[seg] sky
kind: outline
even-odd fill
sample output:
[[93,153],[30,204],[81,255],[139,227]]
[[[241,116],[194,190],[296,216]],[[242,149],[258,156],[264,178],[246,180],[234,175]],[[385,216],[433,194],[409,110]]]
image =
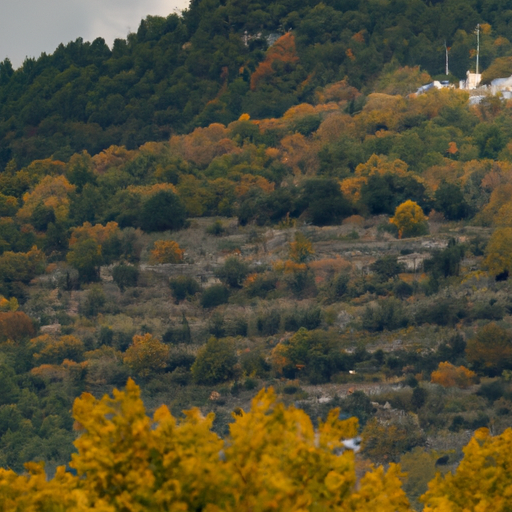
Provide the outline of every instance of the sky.
[[189,5],[189,0],[0,0],[0,61],[9,58],[15,68],[20,67],[26,57],[39,57],[42,52],[52,53],[60,43],[67,43],[81,37],[86,41],[91,41],[102,36],[110,47],[115,38],[125,38],[128,33],[136,31],[142,19],[149,15],[166,16],[171,13],[185,8]]

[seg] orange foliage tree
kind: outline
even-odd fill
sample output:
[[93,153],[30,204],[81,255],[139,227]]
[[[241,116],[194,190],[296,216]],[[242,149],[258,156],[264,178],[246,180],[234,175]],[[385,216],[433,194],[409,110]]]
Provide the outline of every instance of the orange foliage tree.
[[0,341],[10,340],[17,341],[27,338],[35,334],[35,329],[31,319],[24,313],[19,311],[14,312],[10,311],[8,312],[0,312]]
[[150,253],[149,263],[154,264],[165,264],[170,263],[175,264],[183,262],[184,251],[179,246],[177,242],[170,240],[159,240],[154,242],[154,246]]
[[431,373],[431,383],[439,384],[445,387],[458,387],[462,389],[465,389],[477,382],[477,374],[463,366],[457,367],[448,362],[440,362],[438,369]]
[[296,49],[294,37],[291,32],[288,32],[278,39],[268,50],[265,59],[260,63],[255,71],[251,76],[250,85],[251,90],[256,90],[260,85],[268,82],[277,72],[276,65],[278,63],[287,66],[293,66],[297,64],[299,60]]

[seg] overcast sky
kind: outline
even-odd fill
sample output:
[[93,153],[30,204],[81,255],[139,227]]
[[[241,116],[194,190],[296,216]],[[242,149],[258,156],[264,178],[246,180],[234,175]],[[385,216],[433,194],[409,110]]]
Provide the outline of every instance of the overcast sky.
[[130,31],[136,31],[141,20],[148,15],[157,15],[166,16],[176,10],[180,10],[188,6],[190,0],[0,0],[0,62],[8,57],[16,69],[22,64],[26,56],[37,57],[43,52],[52,53],[61,42],[65,44],[81,36],[86,41],[91,41],[98,37],[103,37],[110,46],[115,38],[125,38]]

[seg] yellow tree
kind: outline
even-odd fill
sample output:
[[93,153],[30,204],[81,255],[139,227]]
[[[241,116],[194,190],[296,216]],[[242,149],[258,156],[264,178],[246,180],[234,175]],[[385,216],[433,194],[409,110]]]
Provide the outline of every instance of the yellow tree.
[[75,190],[75,186],[71,184],[64,176],[45,176],[42,180],[34,189],[32,192],[27,192],[23,197],[23,207],[17,212],[17,216],[22,220],[28,220],[32,214],[37,205],[41,203],[45,206],[53,209],[56,217],[60,221],[64,220],[68,217],[70,203],[69,194]]
[[510,510],[512,482],[512,473],[510,469],[510,454],[512,450],[512,429],[508,428],[501,435],[492,437],[487,429],[476,430],[474,437],[464,449],[464,458],[454,474],[448,473],[442,477],[438,472],[436,477],[429,485],[429,490],[422,496],[421,500],[425,505],[424,512],[481,512],[485,511],[504,512]]
[[420,206],[415,202],[411,200],[407,200],[396,208],[394,217],[390,218],[390,222],[398,228],[400,238],[407,237],[420,236],[428,232],[427,218],[424,214]]
[[503,273],[512,270],[512,227],[503,227],[495,230],[486,248],[486,253],[485,264],[492,275],[496,276]]
[[114,399],[106,396],[99,400],[87,392],[74,402],[73,412],[76,428],[83,432],[75,443],[77,449],[70,466],[78,471],[76,476],[66,473],[64,467],[58,468],[54,478],[47,480],[41,465],[29,464],[25,476],[0,468],[0,509],[7,511],[69,510],[74,512],[165,511],[246,512],[278,510],[282,512],[315,511],[362,512],[377,510],[384,512],[412,512],[401,486],[401,475],[397,466],[391,465],[387,472],[381,467],[366,474],[356,483],[354,455],[350,450],[340,454],[342,440],[357,434],[357,419],[339,421],[339,410],[333,410],[315,432],[307,413],[277,402],[275,392],[263,390],[254,398],[250,412],[237,411],[226,443],[212,431],[213,413],[204,418],[197,409],[185,412],[184,420],[176,421],[165,406],[160,407],[151,418],[146,415],[138,387],[130,379],[124,392],[114,391]]
[[169,347],[148,333],[143,336],[137,335],[133,336],[133,341],[129,348],[125,352],[123,360],[135,373],[143,377],[147,377],[150,373],[159,371],[166,367],[169,355]]

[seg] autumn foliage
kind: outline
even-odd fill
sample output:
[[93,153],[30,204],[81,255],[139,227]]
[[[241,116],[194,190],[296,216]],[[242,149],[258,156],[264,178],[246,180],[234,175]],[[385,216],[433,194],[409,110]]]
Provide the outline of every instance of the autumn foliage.
[[35,330],[32,321],[25,313],[18,311],[10,311],[8,312],[0,312],[0,341],[5,340],[11,340],[16,341],[35,335]]
[[400,238],[418,236],[424,234],[428,231],[427,219],[419,205],[415,201],[408,200],[396,208],[394,217],[390,219],[390,222],[398,228]]
[[260,85],[269,81],[274,74],[278,71],[277,65],[285,66],[296,65],[299,59],[296,51],[295,40],[291,32],[288,32],[276,41],[277,42],[268,49],[265,60],[261,62],[256,70],[251,76],[251,80],[250,84],[251,90],[256,90]]
[[143,377],[147,376],[152,373],[164,369],[167,363],[169,352],[169,347],[148,333],[144,335],[137,335],[133,337],[133,341],[129,348],[125,352],[123,360],[134,373]]
[[458,387],[464,389],[477,382],[477,377],[476,373],[463,366],[457,367],[448,362],[440,362],[438,369],[431,373],[431,383],[439,384],[445,387]]
[[159,240],[155,242],[150,254],[150,263],[155,264],[165,264],[170,263],[174,264],[181,263],[183,260],[184,251],[180,249],[178,243],[171,240],[163,241],[165,240]]
[[369,472],[356,484],[354,453],[348,450],[338,455],[343,439],[353,437],[357,431],[357,421],[353,419],[342,421],[338,420],[339,410],[333,410],[316,432],[309,418],[303,411],[277,403],[275,392],[263,390],[254,398],[250,412],[238,411],[230,428],[230,436],[225,442],[212,431],[213,414],[203,417],[197,409],[186,411],[183,420],[175,420],[166,406],[161,406],[151,418],[147,416],[137,386],[130,379],[124,392],[114,391],[114,399],[106,396],[99,400],[87,393],[76,399],[73,410],[77,429],[82,432],[75,444],[78,451],[69,465],[77,471],[76,476],[66,472],[64,467],[59,467],[53,479],[47,479],[42,466],[34,463],[26,464],[27,474],[19,475],[9,470],[0,469],[0,509],[7,511],[15,510],[126,511],[183,511],[187,510],[234,511],[275,510],[290,512],[300,510],[338,510],[344,512],[361,512],[371,510],[405,512],[411,510],[401,486],[401,474],[397,466],[391,465],[386,473],[382,467]]

